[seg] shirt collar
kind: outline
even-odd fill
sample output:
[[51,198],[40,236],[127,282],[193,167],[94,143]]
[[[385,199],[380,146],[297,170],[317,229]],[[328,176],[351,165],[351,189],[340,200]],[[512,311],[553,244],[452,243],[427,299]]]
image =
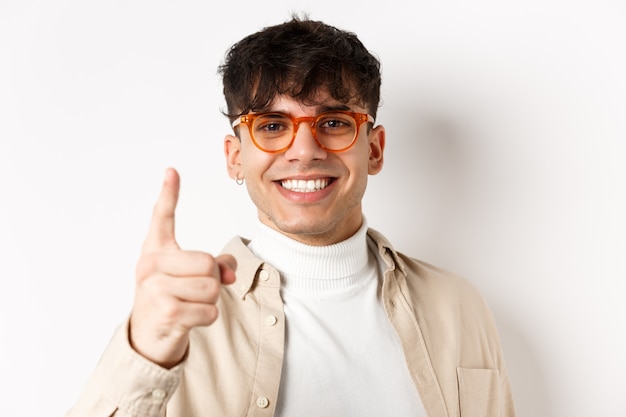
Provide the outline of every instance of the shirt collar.
[[[253,288],[255,281],[265,262],[261,259],[255,256],[247,246],[250,240],[237,236],[232,239],[227,243],[222,252],[231,254],[238,260],[238,266],[236,272],[236,276],[237,280],[234,284],[234,290],[241,298],[245,298],[246,294]],[[385,263],[388,269],[398,269],[405,277],[407,274],[407,268],[405,263],[387,239],[379,232],[369,227],[367,233],[368,238],[373,241],[378,251],[378,253]]]

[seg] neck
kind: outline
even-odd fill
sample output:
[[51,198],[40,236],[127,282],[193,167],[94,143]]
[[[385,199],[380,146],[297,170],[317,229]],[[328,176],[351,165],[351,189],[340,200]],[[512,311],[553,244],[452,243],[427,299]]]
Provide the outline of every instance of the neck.
[[278,269],[283,275],[295,278],[299,277],[316,280],[335,280],[350,279],[367,265],[368,260],[367,237],[366,239],[367,225],[365,221],[355,234],[343,241],[332,245],[316,246],[305,244],[295,240],[259,222],[258,233],[252,240],[249,247],[256,255]]

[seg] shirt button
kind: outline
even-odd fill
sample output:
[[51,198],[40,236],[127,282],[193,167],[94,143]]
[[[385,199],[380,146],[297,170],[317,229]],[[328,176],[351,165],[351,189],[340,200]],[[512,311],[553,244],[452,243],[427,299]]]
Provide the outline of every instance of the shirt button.
[[258,397],[256,401],[256,405],[260,408],[266,408],[269,406],[269,402],[268,398],[261,396],[262,397]]
[[154,389],[151,394],[154,399],[162,399],[166,397],[166,392],[162,389],[156,388],[158,389]]
[[274,315],[270,315],[266,317],[265,322],[268,326],[273,326],[277,323],[277,319]]
[[268,281],[270,278],[270,273],[266,270],[262,270],[259,275],[261,280],[266,281]]

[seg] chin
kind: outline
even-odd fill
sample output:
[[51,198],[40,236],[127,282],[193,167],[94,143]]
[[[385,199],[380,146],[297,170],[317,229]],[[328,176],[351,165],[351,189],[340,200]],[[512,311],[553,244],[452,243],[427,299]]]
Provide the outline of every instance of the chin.
[[335,222],[290,222],[281,222],[273,223],[271,227],[289,237],[302,243],[317,246],[324,246],[337,243],[347,238],[345,229],[342,224],[338,224]]
[[277,229],[282,232],[286,234],[299,235],[313,235],[324,234],[333,228],[324,225],[299,222],[279,222],[275,224]]

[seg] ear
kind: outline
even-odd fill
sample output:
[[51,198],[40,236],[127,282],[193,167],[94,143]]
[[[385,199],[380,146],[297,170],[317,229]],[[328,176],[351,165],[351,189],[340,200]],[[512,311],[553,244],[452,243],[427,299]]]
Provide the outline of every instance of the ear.
[[385,136],[385,131],[384,126],[380,125],[371,130],[369,137],[369,150],[368,173],[372,175],[378,174],[382,169],[384,160]]
[[241,172],[242,170],[240,157],[241,151],[241,143],[239,138],[233,135],[227,135],[224,140],[224,152],[226,160],[228,175],[233,179],[243,179],[245,175]]

